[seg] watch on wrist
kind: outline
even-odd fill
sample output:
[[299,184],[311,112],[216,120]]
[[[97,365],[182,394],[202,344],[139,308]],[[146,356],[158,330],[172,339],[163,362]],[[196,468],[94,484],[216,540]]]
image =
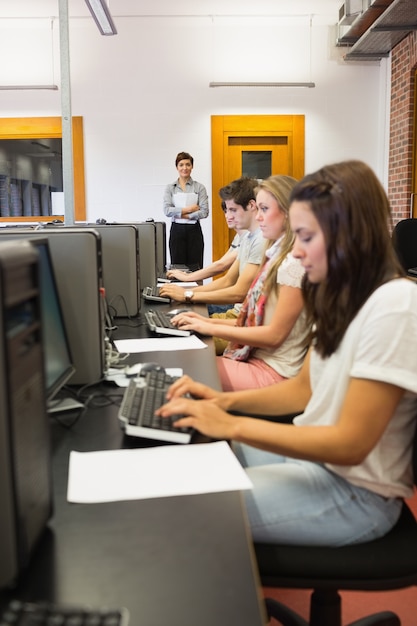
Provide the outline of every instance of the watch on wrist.
[[190,290],[185,290],[184,294],[185,298],[185,302],[191,302],[192,299],[194,295],[194,291]]

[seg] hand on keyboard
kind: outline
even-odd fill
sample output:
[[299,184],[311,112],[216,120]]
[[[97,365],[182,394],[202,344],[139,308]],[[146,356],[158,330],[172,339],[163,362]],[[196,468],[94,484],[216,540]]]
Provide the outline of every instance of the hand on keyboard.
[[155,415],[155,411],[166,402],[166,393],[176,378],[169,376],[163,369],[149,371],[135,379],[131,380],[128,387],[126,388],[118,416],[121,424],[127,435],[175,443],[190,443],[193,431],[188,428],[179,428],[174,425],[180,416],[173,416],[166,418]]

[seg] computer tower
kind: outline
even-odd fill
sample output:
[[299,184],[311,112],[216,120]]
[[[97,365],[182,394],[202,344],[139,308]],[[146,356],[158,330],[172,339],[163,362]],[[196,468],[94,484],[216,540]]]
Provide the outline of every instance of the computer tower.
[[42,338],[40,292],[38,266],[38,251],[27,241],[0,243],[0,509],[0,588],[12,585],[28,562],[32,551],[46,525],[52,510],[50,435],[46,409]]

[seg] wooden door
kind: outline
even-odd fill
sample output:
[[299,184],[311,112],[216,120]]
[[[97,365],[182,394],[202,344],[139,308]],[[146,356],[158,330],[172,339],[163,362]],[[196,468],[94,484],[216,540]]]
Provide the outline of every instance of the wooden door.
[[213,259],[219,259],[228,248],[234,235],[226,225],[219,195],[219,189],[233,180],[243,175],[259,178],[264,178],[276,174],[285,174],[300,178],[304,175],[304,115],[266,115],[264,116],[212,116],[211,121],[212,143],[212,223]]
[[412,189],[410,201],[410,217],[417,218],[417,70],[414,75],[414,124],[413,143],[412,176]]

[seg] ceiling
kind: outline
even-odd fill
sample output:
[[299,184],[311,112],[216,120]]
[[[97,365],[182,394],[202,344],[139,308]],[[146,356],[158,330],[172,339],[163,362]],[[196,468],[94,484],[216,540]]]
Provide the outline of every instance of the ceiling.
[[[391,50],[405,37],[411,32],[417,30],[417,0],[368,0],[362,0],[366,8],[357,12],[356,16],[346,16],[338,23],[339,31],[337,42],[338,46],[349,46],[349,50],[345,56],[345,60],[353,60],[380,59],[388,56]],[[352,0],[345,0],[345,4],[341,6],[341,11],[349,14],[349,9],[354,8]],[[347,30],[344,24],[351,21]]]

